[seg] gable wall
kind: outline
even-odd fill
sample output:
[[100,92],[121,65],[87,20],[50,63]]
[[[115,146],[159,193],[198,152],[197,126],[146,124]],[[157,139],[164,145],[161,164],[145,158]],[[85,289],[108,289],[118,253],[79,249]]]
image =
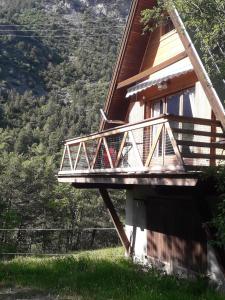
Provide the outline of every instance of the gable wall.
[[[142,29],[140,25],[140,19],[137,17],[133,23],[133,27],[129,38],[126,50],[126,55],[123,60],[117,82],[117,84],[149,68],[159,65],[180,54],[184,53],[185,50],[176,30],[173,30],[165,35],[161,36],[161,30],[157,29],[152,33],[141,35]],[[125,99],[127,87],[114,91],[113,99],[113,105],[111,105],[109,114],[110,119],[121,119],[125,120],[127,114],[129,120],[129,107],[130,99]],[[192,74],[188,74],[180,79],[178,77],[169,87],[167,93],[173,93],[191,86],[193,86],[197,79],[194,73]],[[163,93],[154,87],[147,90],[143,93],[138,94],[136,100],[141,101],[143,100],[143,96],[147,99],[161,97]],[[138,41],[138,35],[142,38]]]
[[156,66],[168,60],[185,51],[185,50],[182,43],[176,30],[172,30],[172,31],[162,36],[160,36],[160,29],[156,29],[150,36],[147,48],[145,53],[140,71],[143,71],[151,67]]

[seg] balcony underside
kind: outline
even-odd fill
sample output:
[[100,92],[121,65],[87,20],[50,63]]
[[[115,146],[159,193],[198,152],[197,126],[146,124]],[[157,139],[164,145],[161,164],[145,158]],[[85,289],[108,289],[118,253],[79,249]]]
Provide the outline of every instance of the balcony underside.
[[163,115],[153,119],[149,119],[133,124],[128,124],[84,137],[73,139],[66,142],[60,170],[58,174],[58,182],[69,182],[81,187],[125,187],[139,185],[196,186],[200,174],[203,168],[220,165],[225,162],[225,137],[220,122],[211,120],[168,115]]
[[58,181],[62,183],[70,183],[79,188],[120,188],[124,188],[128,189],[129,187],[138,186],[174,186],[187,187],[189,186],[194,187],[198,184],[199,174],[195,173],[178,173],[158,174],[154,173],[148,174],[139,174],[135,173],[131,174],[112,174],[90,174],[58,175]]

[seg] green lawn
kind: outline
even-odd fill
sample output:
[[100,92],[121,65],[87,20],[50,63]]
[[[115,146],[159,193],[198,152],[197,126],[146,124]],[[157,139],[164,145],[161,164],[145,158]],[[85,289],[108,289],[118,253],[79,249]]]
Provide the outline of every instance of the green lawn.
[[207,287],[207,283],[203,280],[192,282],[185,280],[179,280],[171,276],[161,275],[155,271],[143,272],[140,267],[123,258],[123,249],[119,248],[87,252],[83,252],[66,257],[50,258],[18,258],[8,262],[0,262],[0,290],[9,287],[22,290],[28,288],[49,294],[61,296],[57,299],[104,300],[108,299],[151,300],[185,300],[189,299],[193,300],[197,299],[206,300],[225,300],[225,296],[219,295],[211,289]]

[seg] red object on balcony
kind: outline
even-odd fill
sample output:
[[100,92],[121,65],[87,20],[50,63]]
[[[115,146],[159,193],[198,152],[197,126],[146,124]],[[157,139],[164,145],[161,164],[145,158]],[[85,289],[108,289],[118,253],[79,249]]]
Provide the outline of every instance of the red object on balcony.
[[[107,152],[108,151],[104,150],[103,159],[104,157],[104,167],[107,168],[111,168],[110,162],[108,157]],[[111,157],[112,162],[114,163],[114,162],[116,158],[116,149],[112,147],[109,147],[109,153]]]

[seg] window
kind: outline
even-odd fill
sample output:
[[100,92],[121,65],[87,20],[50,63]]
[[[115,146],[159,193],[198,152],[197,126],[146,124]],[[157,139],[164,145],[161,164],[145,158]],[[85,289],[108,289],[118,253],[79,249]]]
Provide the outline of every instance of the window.
[[189,117],[193,117],[195,113],[195,109],[194,104],[195,90],[196,89],[193,88],[186,90],[176,94],[171,95],[161,99],[146,104],[146,111],[149,111],[148,115],[152,117],[156,117],[160,115],[161,114],[168,114],[179,115]]
[[167,106],[166,113],[175,115],[179,115],[180,113],[180,95],[178,94],[174,95],[173,95],[167,98],[166,101]]
[[[164,98],[146,104],[146,109],[147,115],[152,117],[157,117],[163,114],[168,114],[184,116],[188,117],[192,117],[195,115],[194,111],[195,109],[194,104],[195,92],[195,88],[189,89],[176,94],[168,96]],[[165,150],[165,155],[173,155],[173,148],[171,144],[168,136],[161,135],[160,140],[158,144],[155,152],[153,157],[161,157],[163,153],[163,147]],[[157,133],[159,125],[154,125],[152,129],[151,136],[151,144],[152,144]],[[179,123],[173,122],[172,127],[177,127]]]

